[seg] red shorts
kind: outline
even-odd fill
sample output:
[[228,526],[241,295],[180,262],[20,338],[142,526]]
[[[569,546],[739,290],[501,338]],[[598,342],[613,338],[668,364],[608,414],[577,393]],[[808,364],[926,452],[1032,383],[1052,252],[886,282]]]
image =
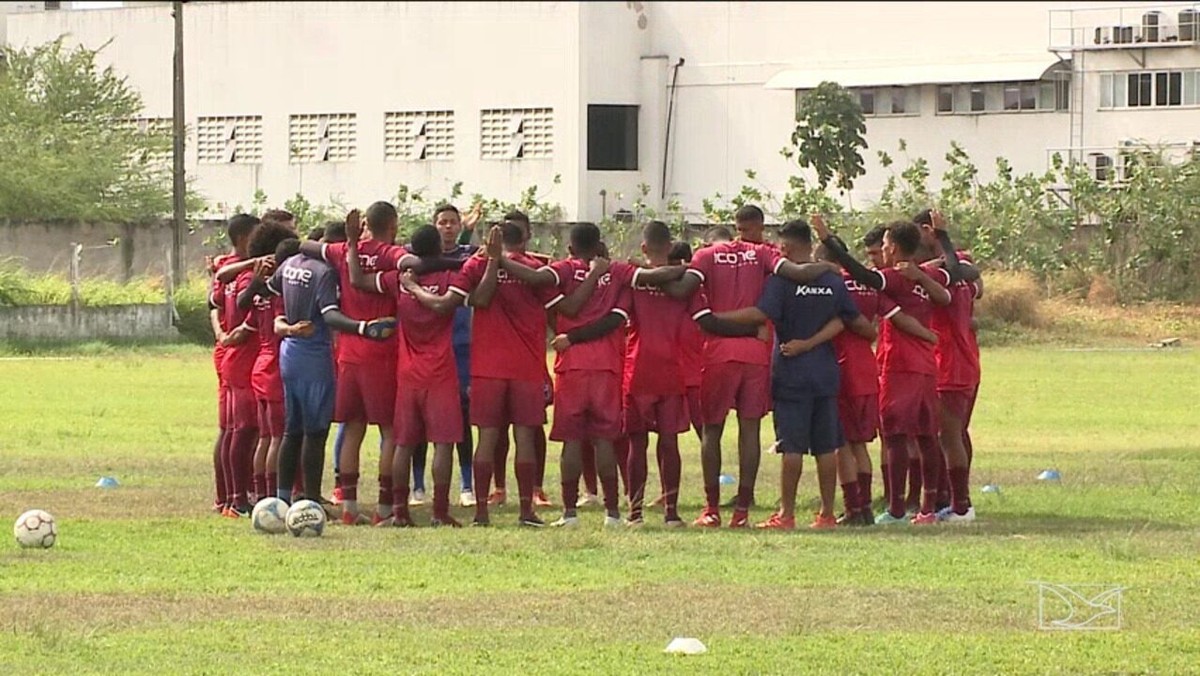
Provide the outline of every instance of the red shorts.
[[228,388],[229,395],[227,401],[229,429],[241,430],[258,428],[258,409],[256,400],[252,389],[248,387],[232,387]]
[[397,377],[395,363],[388,362],[379,364],[361,364],[337,363],[335,410],[334,422],[360,422],[365,421],[369,424],[386,426],[391,422],[396,403]]
[[559,441],[616,440],[621,434],[621,374],[604,371],[593,371],[571,370],[558,375],[555,391],[555,413],[550,435],[550,440]]
[[939,427],[937,415],[938,407],[935,376],[915,373],[890,373],[881,379],[880,396],[880,417],[882,433],[886,436],[936,436]]
[[677,434],[688,431],[690,424],[686,394],[667,395],[648,395],[626,394],[624,401],[624,434],[640,434],[652,431],[661,434]]
[[702,374],[701,399],[702,420],[707,426],[724,423],[730,410],[736,410],[739,418],[750,419],[762,419],[770,410],[770,366],[733,362],[705,365]]
[[499,428],[511,425],[535,427],[545,423],[545,383],[506,379],[472,377],[470,388],[470,423],[483,428]]
[[962,422],[964,430],[969,425],[978,391],[978,386],[971,389],[961,390],[942,390],[937,393],[941,411],[953,416]]
[[876,438],[879,426],[879,419],[878,394],[869,394],[856,396],[838,396],[838,410],[844,436],[847,443],[869,443]]
[[274,400],[259,398],[257,402],[258,416],[258,428],[262,437],[279,438],[284,436],[285,424],[284,403],[282,399]]
[[396,393],[393,423],[393,436],[397,445],[416,446],[424,442],[435,443],[457,443],[462,441],[463,427],[461,400],[457,377],[451,377],[422,390],[403,383]]
[[688,386],[686,390],[686,397],[687,401],[689,418],[693,427],[702,428],[703,424],[701,390],[701,386]]

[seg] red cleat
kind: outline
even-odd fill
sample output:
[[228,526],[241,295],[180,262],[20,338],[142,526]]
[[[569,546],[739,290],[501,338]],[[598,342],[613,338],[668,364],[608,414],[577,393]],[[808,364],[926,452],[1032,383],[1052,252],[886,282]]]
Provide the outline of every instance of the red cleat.
[[758,523],[755,528],[759,529],[782,530],[795,530],[795,516],[785,517],[778,513],[773,513],[766,521]]
[[746,528],[750,528],[748,511],[745,510],[735,509],[728,527],[733,529]]
[[916,525],[930,525],[937,524],[938,520],[936,514],[931,512],[932,513],[919,513],[911,519],[911,524]]
[[487,505],[496,507],[503,506],[506,502],[506,490],[502,489],[496,489],[488,496]]
[[553,507],[553,504],[543,490],[535,490],[533,497],[533,505],[536,507]]
[[341,518],[341,522],[345,525],[351,526],[360,525],[366,525],[371,523],[371,520],[366,515],[359,513],[354,513],[347,511],[343,511]]
[[809,525],[810,529],[819,530],[823,530],[836,529],[838,526],[838,522],[836,518],[832,516],[824,516],[819,513],[815,515],[814,521]]
[[335,505],[340,505],[343,501],[343,491],[342,487],[338,486],[333,489],[330,502]]
[[722,523],[719,510],[710,508],[706,508],[694,522],[697,527],[720,528]]
[[446,526],[454,528],[462,528],[462,524],[456,520],[452,516],[448,515],[436,516],[432,518],[430,523],[431,527],[437,527]]

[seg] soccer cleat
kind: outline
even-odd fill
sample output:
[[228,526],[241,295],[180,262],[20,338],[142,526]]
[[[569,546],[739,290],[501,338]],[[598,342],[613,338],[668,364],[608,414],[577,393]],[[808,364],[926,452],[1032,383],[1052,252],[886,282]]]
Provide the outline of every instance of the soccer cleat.
[[360,513],[354,513],[344,510],[341,516],[341,521],[343,525],[353,526],[360,525],[367,525],[372,523],[372,520],[365,515]]
[[728,526],[729,528],[733,529],[750,528],[748,510],[735,509]]
[[857,525],[866,526],[871,526],[875,525],[876,519],[871,507],[869,505],[857,511],[858,518],[859,520]]
[[448,526],[454,528],[462,528],[462,524],[448,514],[445,515],[432,517],[430,523],[431,527],[437,527]]
[[565,516],[565,515],[550,524],[551,527],[562,528],[575,528],[579,526],[579,520],[577,516]]
[[969,507],[966,513],[962,514],[957,513],[951,509],[948,514],[940,519],[942,521],[946,523],[957,524],[965,524],[973,522],[976,517],[974,507]]
[[332,504],[339,505],[343,503],[344,497],[343,490],[341,486],[337,486],[332,490],[331,500]]
[[502,489],[495,489],[488,497],[488,505],[496,507],[503,506],[506,502],[506,490]]
[[410,517],[398,518],[394,515],[382,520],[375,526],[382,528],[394,527],[397,528],[413,528],[417,527]]
[[379,526],[383,522],[390,518],[390,509],[387,516],[376,513],[372,514],[371,521],[371,526]]
[[677,516],[675,517],[666,519],[664,522],[665,527],[675,529],[682,528],[686,528],[686,522]]
[[943,507],[936,510],[935,513],[939,521],[944,520],[947,515],[953,512],[953,508],[948,506],[947,507]]
[[582,508],[591,505],[598,505],[602,504],[598,494],[586,493],[579,497],[576,504],[576,508]]
[[539,489],[534,492],[533,499],[533,505],[536,507],[552,507],[553,504],[544,491]]
[[631,528],[638,528],[644,525],[644,517],[640,514],[631,514],[624,522],[624,526]]
[[460,506],[465,507],[472,507],[476,506],[476,499],[472,490],[463,490],[460,495]]
[[606,514],[604,524],[605,528],[617,528],[622,526],[624,522],[620,516],[614,516]]
[[858,511],[849,513],[844,513],[836,517],[836,524],[840,526],[852,526],[863,525]]
[[877,525],[885,525],[904,524],[909,523],[908,516],[897,517],[893,516],[890,512],[886,510],[877,516],[874,523]]
[[714,528],[718,528],[722,525],[720,513],[717,509],[706,508],[694,522],[694,525],[701,527]]
[[470,524],[471,527],[477,527],[482,528],[491,527],[490,519],[476,516],[472,520]]
[[226,507],[224,503],[218,501],[214,501],[211,510],[214,514],[222,515]]
[[409,499],[409,506],[421,506],[425,504],[426,500],[425,490],[421,489],[413,490]]
[[911,523],[914,525],[930,525],[938,523],[938,518],[936,514],[932,512],[921,512],[911,519]]
[[795,520],[794,516],[786,517],[777,512],[771,515],[767,520],[756,524],[755,528],[759,529],[780,530],[795,530]]
[[836,519],[831,516],[824,516],[818,513],[816,514],[813,522],[809,526],[810,529],[817,530],[823,530],[836,529],[839,525]]
[[518,525],[522,527],[543,528],[547,525],[542,519],[535,514],[531,514],[520,518]]

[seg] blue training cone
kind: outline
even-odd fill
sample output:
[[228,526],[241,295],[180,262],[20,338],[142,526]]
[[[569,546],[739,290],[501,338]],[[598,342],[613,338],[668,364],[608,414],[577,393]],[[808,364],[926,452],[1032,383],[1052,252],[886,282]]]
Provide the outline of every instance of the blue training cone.
[[1045,481],[1061,481],[1061,476],[1058,470],[1048,469],[1041,472],[1037,477],[1038,480]]
[[104,488],[115,488],[119,486],[119,482],[113,477],[104,476],[99,479],[95,485],[95,487]]

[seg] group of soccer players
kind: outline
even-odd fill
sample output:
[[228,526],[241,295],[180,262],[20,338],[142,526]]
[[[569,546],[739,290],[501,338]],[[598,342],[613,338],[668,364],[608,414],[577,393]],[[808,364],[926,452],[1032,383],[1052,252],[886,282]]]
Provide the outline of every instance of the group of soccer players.
[[[379,201],[301,243],[291,215],[281,211],[231,217],[227,228],[233,251],[213,262],[211,304],[220,392],[220,429],[214,452],[217,512],[242,517],[261,496],[318,499],[346,525],[414,526],[408,507],[423,501],[425,447],[434,446],[432,525],[460,526],[449,510],[455,445],[462,482],[461,505],[475,509],[472,525],[490,526],[490,507],[506,501],[504,475],[512,445],[522,526],[544,526],[534,508],[553,506],[543,490],[549,405],[555,409],[548,439],[561,443],[561,527],[578,526],[577,509],[602,487],[606,526],[641,525],[645,519],[649,434],[654,432],[665,525],[684,526],[678,507],[681,469],[679,434],[699,436],[706,505],[694,525],[720,528],[721,444],[730,410],[737,416],[738,486],[728,527],[748,527],[761,454],[760,421],[773,410],[776,450],[781,456],[781,506],[760,528],[795,529],[796,492],[805,453],[815,456],[822,505],[810,527],[971,521],[969,424],[981,373],[972,315],[983,286],[972,260],[952,245],[943,217],[933,210],[871,231],[863,241],[871,266],[860,264],[818,216],[784,224],[777,244],[766,243],[763,211],[747,205],[735,213],[736,233],[713,227],[695,253],[660,221],[644,225],[641,262],[611,261],[599,227],[586,223],[571,227],[568,258],[559,261],[525,250],[531,235],[528,217],[515,211],[468,243],[478,216],[443,204],[404,246],[397,243],[398,215],[393,205]],[[373,514],[358,505],[361,447],[371,424],[380,431],[379,494]],[[876,517],[872,505],[872,464],[866,445],[881,436],[885,510]],[[335,449],[335,507],[321,492],[328,432],[333,421],[340,423]],[[835,492],[841,483],[844,513],[835,516]],[[556,351],[552,378],[547,368],[547,342]]]

